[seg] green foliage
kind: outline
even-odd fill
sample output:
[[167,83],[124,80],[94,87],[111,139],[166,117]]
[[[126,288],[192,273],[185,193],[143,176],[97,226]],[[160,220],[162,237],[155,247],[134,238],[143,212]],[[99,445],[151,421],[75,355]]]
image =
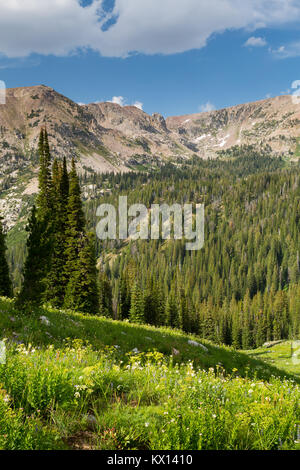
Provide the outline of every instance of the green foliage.
[[67,260],[66,251],[66,238],[67,216],[67,208],[69,193],[69,176],[67,170],[66,159],[64,159],[62,166],[56,159],[53,164],[53,170],[54,200],[53,223],[54,232],[55,234],[52,249],[49,272],[47,273],[46,280],[46,287],[44,295],[45,300],[56,306],[63,306],[66,286],[65,272],[64,271]]
[[97,314],[99,310],[97,283],[97,276],[95,250],[95,243],[94,236],[90,235],[91,236],[85,236],[80,240],[78,240],[78,257],[73,264],[73,269],[69,276],[64,302],[64,307],[88,313]]
[[143,293],[139,287],[138,283],[135,283],[132,289],[131,300],[131,305],[129,317],[129,320],[134,323],[144,323],[144,307],[145,309],[144,302]]
[[44,288],[42,284],[45,266],[40,262],[48,252],[47,241],[45,241],[45,222],[37,220],[37,211],[35,206],[33,206],[27,228],[26,229],[29,233],[27,241],[27,256],[24,268],[24,279],[21,291],[18,297],[17,302],[18,306],[30,306],[30,304],[37,305],[41,303]]
[[[130,324],[68,312],[38,309],[31,317],[19,315],[12,302],[2,300],[1,304],[0,331],[10,338],[17,330],[20,341],[26,334],[28,339],[17,346],[7,340],[7,364],[0,367],[0,381],[2,388],[0,395],[0,449],[32,449],[79,448],[110,450],[174,450],[259,450],[296,449],[299,445],[299,378],[292,376],[286,379],[283,372],[267,364],[227,348],[218,347],[204,341],[207,351],[189,344],[191,337],[178,331]],[[43,313],[49,320],[49,325],[42,325],[38,317]],[[171,348],[175,348],[179,353],[170,357]],[[141,353],[132,351],[133,346],[138,347]],[[89,343],[78,338],[90,338]],[[81,440],[76,442],[76,435],[81,435]],[[88,419],[93,416],[93,425]]]
[[[27,242],[27,256],[23,273],[24,279],[18,301],[20,307],[31,303],[39,305],[42,301],[45,288],[48,271],[51,260],[51,252],[53,244],[54,214],[54,187],[50,167],[51,159],[47,132],[45,128],[41,128],[38,149],[40,158],[39,181],[39,193],[37,199],[37,205],[33,207],[27,228],[25,229],[30,233]],[[57,179],[57,173],[53,176]]]
[[100,315],[108,317],[110,317],[113,311],[111,283],[107,276],[108,275],[104,272],[100,272],[99,277],[99,311]]
[[25,415],[22,409],[13,410],[11,407],[12,398],[6,393],[6,391],[0,388],[0,450],[57,450],[67,448],[59,442],[59,435],[45,426],[39,417]]
[[[101,306],[101,314],[127,320],[132,313],[135,320],[155,325],[169,325],[214,341],[237,347],[254,348],[269,340],[300,336],[299,300],[300,263],[299,258],[299,228],[300,220],[299,165],[282,158],[270,158],[268,147],[242,146],[219,152],[219,158],[212,160],[201,160],[196,157],[190,161],[178,159],[176,164],[166,164],[156,171],[145,173],[130,172],[125,174],[91,174],[87,172],[77,177],[74,161],[69,183],[65,161],[63,167],[53,168],[54,202],[63,211],[55,210],[58,215],[51,260],[41,264],[51,267],[46,280],[44,300],[56,306],[77,306],[74,297],[80,284],[78,268],[80,246],[85,246],[85,218],[92,232],[96,224],[96,207],[101,203],[118,204],[119,195],[128,195],[129,204],[140,202],[149,207],[153,203],[204,202],[206,207],[205,242],[204,248],[197,252],[186,252],[184,241],[162,240],[127,242],[113,241],[97,242],[97,256],[101,256],[100,270],[105,272],[112,286],[103,285],[103,289],[113,292],[109,308]],[[90,199],[82,207],[80,187],[93,187]],[[22,250],[15,257],[11,256],[12,263],[21,263]],[[68,296],[73,298],[64,304],[66,289],[72,275]],[[137,279],[141,300],[135,298],[134,287]],[[100,305],[105,296],[100,290]],[[57,204],[57,194],[64,203]],[[85,268],[89,262],[81,260]],[[60,184],[65,190],[57,191]],[[63,229],[58,227],[63,220]],[[15,278],[16,265],[13,270]]]
[[49,145],[48,136],[46,128],[41,128],[38,149],[40,160],[39,183],[39,194],[37,200],[37,205],[40,210],[40,214],[39,214],[41,218],[46,218],[50,209],[52,209],[53,199],[53,184],[51,174],[51,159]]
[[[160,171],[140,174],[132,173],[121,175],[104,174],[93,177],[93,184],[99,188],[107,188],[105,195],[87,202],[86,207],[87,219],[93,223],[98,203],[109,203],[117,206],[119,195],[128,195],[128,204],[142,203],[149,207],[154,203],[205,202],[205,244],[203,249],[197,252],[186,252],[184,241],[164,240],[120,242],[98,242],[98,249],[107,273],[112,282],[113,302],[117,309],[111,314],[121,319],[129,318],[134,285],[137,278],[144,297],[144,311],[141,315],[145,322],[157,325],[164,324],[198,334],[213,341],[247,349],[260,346],[266,341],[300,335],[299,298],[300,264],[299,259],[300,200],[299,167],[287,168],[285,159],[269,157],[268,148],[255,149],[249,145],[220,152],[219,159],[203,161],[195,157],[192,161],[165,165]],[[134,262],[133,282],[130,273],[133,258]],[[156,279],[156,288],[151,287],[152,279]],[[86,178],[82,178],[85,185],[90,181]]]
[[2,224],[2,220],[0,216],[0,296],[5,296],[10,297],[12,294],[12,286],[9,273],[9,269],[6,256],[6,251],[5,236]]
[[87,235],[85,229],[85,220],[82,205],[79,181],[76,170],[75,161],[73,160],[70,175],[68,174],[66,159],[61,163],[55,159],[52,166],[52,175],[50,169],[51,159],[47,131],[43,128],[40,133],[39,148],[40,160],[39,183],[39,193],[37,199],[37,208],[33,208],[27,229],[29,236],[27,240],[27,256],[24,269],[24,279],[18,299],[18,304],[21,308],[26,306],[30,308],[30,304],[40,305],[45,301],[55,306],[60,307],[64,305],[68,308],[73,308],[92,313],[98,313],[98,298],[96,261],[94,249],[95,242],[94,238]]
[[75,162],[73,159],[72,166],[69,178],[69,193],[67,211],[66,236],[66,247],[65,251],[66,259],[64,274],[66,282],[66,287],[64,305],[67,308],[71,308],[80,310],[84,312],[97,314],[99,306],[98,299],[96,261],[95,248],[94,250],[95,241],[94,237],[85,233],[85,219],[82,207],[81,194],[79,180],[78,176],[76,172]]

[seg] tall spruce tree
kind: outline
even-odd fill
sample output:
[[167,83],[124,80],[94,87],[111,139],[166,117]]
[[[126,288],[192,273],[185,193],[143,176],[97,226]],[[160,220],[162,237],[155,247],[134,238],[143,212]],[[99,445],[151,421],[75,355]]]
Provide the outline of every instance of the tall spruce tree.
[[75,160],[73,158],[71,170],[69,177],[69,193],[67,209],[66,238],[66,247],[65,251],[66,261],[64,273],[65,278],[66,292],[64,302],[64,307],[69,308],[78,309],[84,312],[94,314],[98,313],[98,293],[95,246],[95,239],[91,235],[87,235],[85,229],[85,219],[82,204],[79,180],[76,170]]
[[129,318],[130,309],[131,301],[131,291],[128,278],[127,279],[126,273],[121,273],[121,274],[118,293],[118,300],[117,313],[118,319],[124,320]]
[[46,289],[47,281],[47,276],[50,264],[53,241],[53,197],[54,193],[53,188],[53,184],[50,167],[51,163],[51,159],[49,147],[48,136],[46,129],[41,128],[38,149],[40,158],[39,181],[39,193],[37,199],[37,205],[33,207],[27,228],[29,235],[27,242],[27,258],[24,267],[23,273],[24,281],[17,302],[21,307],[31,303],[37,305],[41,304],[44,299],[44,293]]
[[139,286],[137,282],[136,282],[133,287],[131,295],[131,304],[129,318],[130,322],[143,324],[145,320],[144,313],[145,306],[143,293]]
[[72,161],[72,167],[69,175],[65,158],[62,165],[55,159],[52,168],[52,175],[50,170],[51,162],[47,130],[43,128],[40,133],[39,146],[40,163],[39,180],[39,192],[37,200],[37,206],[33,208],[28,226],[29,236],[27,242],[27,257],[24,269],[24,281],[18,300],[19,305],[32,304],[40,305],[45,300],[55,306],[71,308],[94,314],[98,313],[99,302],[97,284],[97,275],[94,237],[86,234],[85,221],[81,198],[80,184],[74,159]]
[[9,269],[6,257],[6,251],[5,236],[3,227],[2,223],[2,219],[0,216],[0,296],[10,297],[12,294],[12,286],[9,273]]
[[51,158],[48,138],[48,134],[46,128],[42,128],[40,132],[39,145],[38,145],[40,169],[39,172],[39,193],[37,199],[37,207],[38,211],[37,216],[41,219],[49,217],[49,212],[53,207],[53,185],[51,173]]
[[99,311],[100,315],[108,317],[112,317],[113,315],[112,291],[110,280],[105,272],[101,272],[99,276]]
[[67,260],[66,253],[66,238],[68,194],[69,188],[69,180],[65,158],[64,160],[63,166],[55,160],[53,164],[53,168],[52,172],[53,178],[54,195],[53,202],[53,216],[54,238],[49,270],[47,276],[46,283],[45,300],[49,302],[54,306],[59,307],[63,306],[66,288],[65,273],[64,271]]
[[44,269],[41,263],[42,253],[41,251],[43,246],[42,240],[43,231],[41,222],[38,221],[37,216],[37,210],[35,206],[33,206],[26,230],[29,234],[26,245],[27,245],[27,256],[24,267],[23,274],[24,279],[23,282],[22,287],[16,302],[17,306],[22,307],[27,307],[31,305],[39,305],[42,301],[42,297],[44,289],[43,284],[43,279]]
[[64,157],[63,162],[61,173],[60,184],[60,192],[62,199],[64,202],[63,206],[66,210],[68,201],[69,193],[69,176],[67,166],[66,157]]
[[64,306],[70,309],[78,310],[82,312],[96,315],[99,311],[99,304],[97,284],[97,274],[95,248],[95,240],[93,234],[85,235],[84,233],[78,242],[78,257],[73,265],[73,270],[70,276],[66,291]]
[[72,274],[76,268],[80,247],[79,241],[83,238],[85,227],[85,219],[82,206],[81,193],[79,179],[76,170],[75,160],[72,158],[72,164],[71,171],[69,175],[69,194],[67,208],[66,237],[66,259],[65,274],[66,284],[67,284]]

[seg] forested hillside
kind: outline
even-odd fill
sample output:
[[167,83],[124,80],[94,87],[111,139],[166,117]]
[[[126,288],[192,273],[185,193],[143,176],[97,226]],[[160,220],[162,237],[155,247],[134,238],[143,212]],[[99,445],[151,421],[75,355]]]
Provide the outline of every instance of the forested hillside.
[[[94,178],[95,197],[86,206],[88,221],[94,226],[96,207],[101,202],[109,202],[117,205],[117,196],[128,194],[129,204],[140,202],[149,207],[153,203],[165,203],[205,202],[205,244],[203,250],[192,252],[185,251],[185,241],[113,242],[99,243],[98,250],[102,268],[113,286],[114,314],[117,318],[130,318],[138,309],[139,320],[156,325],[165,324],[199,334],[206,338],[238,347],[249,348],[261,345],[266,341],[284,338],[299,334],[300,316],[299,304],[300,300],[299,278],[300,272],[299,252],[300,194],[299,165],[288,166],[285,160],[269,158],[267,148],[257,152],[251,147],[244,147],[221,153],[218,160],[203,162],[196,158],[193,162],[167,166],[158,173],[151,174],[103,175]],[[114,189],[111,195],[97,197],[97,187]]]
[[[203,161],[196,157],[190,161],[180,160],[167,164],[158,171],[120,174],[83,174],[80,178],[88,229],[94,232],[97,223],[96,210],[100,203],[111,203],[117,207],[119,195],[128,195],[128,204],[142,203],[149,207],[154,203],[205,203],[205,244],[202,250],[191,252],[185,250],[185,240],[113,241],[102,242],[97,239],[97,250],[99,273],[99,313],[110,317],[155,325],[166,325],[197,334],[207,339],[245,349],[261,346],[264,342],[298,336],[300,329],[300,249],[299,236],[300,214],[300,165],[280,157],[272,158],[268,146],[259,147],[245,146],[219,152],[219,159]],[[23,239],[16,243],[10,232],[8,239],[11,270],[15,274],[15,289],[20,287],[20,267],[24,261],[25,252]],[[63,305],[55,299],[48,290],[47,301],[57,306]]]
[[[7,238],[0,222],[0,296],[13,297],[9,273],[14,274],[14,299],[1,298],[0,336],[6,343],[6,364],[0,367],[0,449],[297,449],[299,445],[299,401],[298,352],[284,342],[285,365],[279,361],[280,370],[274,367],[274,355],[264,362],[250,356],[266,355],[266,347],[250,351],[268,341],[300,337],[300,268],[299,264],[300,182],[300,166],[286,159],[270,157],[268,147],[236,147],[220,153],[218,159],[202,161],[197,157],[190,161],[181,160],[165,165],[158,171],[121,174],[84,174],[79,178],[74,158],[69,169],[66,161],[51,157],[46,128],[41,128],[39,145],[39,192],[31,211],[25,233],[13,229]],[[152,203],[205,203],[205,245],[200,251],[186,251],[185,240],[121,240],[99,241],[93,236],[98,220],[96,216],[98,204],[106,202],[117,206],[119,195],[128,195],[129,204],[140,202],[150,207]],[[9,268],[6,261],[6,241],[9,245]],[[95,244],[97,249],[98,273],[96,269]],[[248,352],[235,351],[242,348]]]

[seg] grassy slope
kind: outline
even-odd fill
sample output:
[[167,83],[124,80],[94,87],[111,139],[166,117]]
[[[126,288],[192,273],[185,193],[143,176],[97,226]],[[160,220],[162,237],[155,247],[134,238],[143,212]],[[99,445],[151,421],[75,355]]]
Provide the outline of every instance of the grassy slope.
[[[67,313],[52,309],[40,309],[31,316],[20,315],[14,310],[11,302],[3,299],[0,303],[0,338],[14,339],[25,344],[30,343],[35,346],[46,346],[52,344],[57,348],[62,347],[66,339],[80,339],[88,341],[94,349],[101,350],[108,346],[119,346],[119,356],[124,356],[135,348],[142,352],[146,352],[150,350],[156,350],[167,356],[172,355],[172,348],[176,349],[180,353],[174,356],[174,361],[180,363],[192,360],[197,368],[207,369],[221,365],[229,374],[236,368],[240,376],[256,376],[261,379],[268,380],[272,375],[282,378],[286,377],[300,382],[294,374],[280,369],[255,357],[250,357],[245,353],[224,346],[220,347],[198,337],[167,328],[159,328],[143,325],[133,325],[126,322],[120,322],[100,317],[87,316],[72,312]],[[208,352],[203,351],[202,348],[188,344],[189,339],[199,342],[207,348]],[[39,316],[46,316],[50,322],[49,326],[42,325]]]
[[[25,316],[14,310],[12,302],[0,298],[0,337],[8,340],[6,364],[0,366],[0,449],[149,449],[153,450],[164,449],[297,449],[300,445],[300,418],[299,411],[300,387],[296,384],[300,379],[294,375],[289,375],[289,381],[283,380],[288,374],[272,365],[231,349],[217,346],[173,330],[136,325],[50,309],[40,309]],[[190,338],[201,342],[208,350],[188,344]],[[44,314],[50,323],[45,325],[39,318]],[[179,353],[170,358],[174,347]],[[141,353],[132,352],[136,347]]]
[[261,359],[267,363],[285,371],[296,376],[300,378],[300,346],[299,342],[293,342],[293,348],[291,351],[291,341],[287,341],[276,345],[269,348],[259,348],[255,350],[247,352],[251,358]]

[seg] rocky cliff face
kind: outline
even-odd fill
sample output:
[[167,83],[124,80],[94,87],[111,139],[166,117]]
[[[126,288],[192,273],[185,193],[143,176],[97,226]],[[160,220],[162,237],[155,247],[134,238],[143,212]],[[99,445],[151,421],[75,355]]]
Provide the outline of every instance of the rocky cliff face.
[[112,103],[100,103],[81,106],[46,86],[8,89],[6,105],[0,105],[0,211],[4,217],[8,227],[13,226],[30,198],[37,190],[37,180],[36,175],[38,162],[37,147],[40,127],[45,124],[48,130],[52,154],[59,157],[76,157],[80,170],[90,172],[124,171],[143,169],[159,166],[162,161],[192,158],[195,154],[202,158],[214,158],[221,151],[236,145],[250,144],[255,145],[269,145],[271,153],[275,155],[289,155],[291,159],[300,157],[300,105],[294,104],[290,95],[205,113],[166,118],[156,113],[151,116],[133,106],[122,107]]
[[35,158],[39,133],[41,125],[47,125],[51,145],[55,154],[70,157],[74,156],[79,158],[82,165],[98,171],[127,171],[131,166],[128,162],[133,158],[148,156],[149,163],[179,156],[188,157],[195,153],[204,158],[216,156],[218,152],[234,145],[268,143],[274,154],[297,153],[297,140],[300,136],[300,105],[293,104],[290,95],[201,114],[164,118],[159,113],[150,116],[138,108],[131,106],[122,107],[112,103],[103,103],[80,106],[48,87],[38,86],[25,88],[11,89],[7,90],[7,104],[0,106],[0,173],[13,162],[18,161],[16,168],[27,163],[29,159]]
[[204,158],[209,156],[214,157],[218,151],[227,149],[235,145],[249,144],[253,145],[268,144],[274,155],[288,154],[298,156],[298,144],[300,136],[300,104],[294,104],[291,96],[282,96],[270,99],[205,113],[167,118],[167,125],[170,130],[179,134],[197,147],[197,154]]
[[[148,156],[150,163],[178,154],[177,134],[168,132],[164,118],[157,114],[150,116],[135,107],[123,107],[110,103],[93,104],[82,106],[75,103],[48,87],[40,86],[7,90],[6,104],[0,106],[0,172],[14,168],[13,162],[17,161],[16,169],[27,164],[30,160],[35,159],[39,133],[41,125],[47,125],[50,141],[54,154],[70,158],[74,156],[80,160],[82,167],[86,167],[96,171],[127,171],[131,168],[130,159]],[[181,148],[182,152],[190,153],[189,149]]]

